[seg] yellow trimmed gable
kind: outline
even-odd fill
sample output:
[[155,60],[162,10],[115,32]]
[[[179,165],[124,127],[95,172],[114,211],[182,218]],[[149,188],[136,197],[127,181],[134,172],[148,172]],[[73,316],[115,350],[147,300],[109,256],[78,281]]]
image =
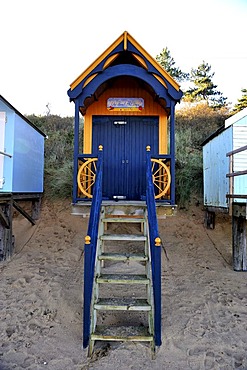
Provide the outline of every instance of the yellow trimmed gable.
[[[70,85],[71,90],[75,89],[81,82],[89,74],[108,56],[119,44],[123,42],[124,50],[127,50],[128,46],[128,41],[132,43],[135,48],[148,60],[150,64],[152,64],[163,77],[173,86],[175,90],[179,91],[180,86],[160,65],[131,35],[126,31],[122,35],[115,40],[92,64],[73,81]],[[140,57],[134,56],[140,61],[141,61]],[[143,60],[141,64],[146,63]],[[107,65],[110,65],[109,61]]]

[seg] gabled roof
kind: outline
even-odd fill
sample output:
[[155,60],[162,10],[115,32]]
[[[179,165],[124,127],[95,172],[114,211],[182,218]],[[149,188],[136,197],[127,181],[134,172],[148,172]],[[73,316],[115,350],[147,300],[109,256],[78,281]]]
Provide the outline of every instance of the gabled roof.
[[12,110],[28,124],[32,127],[43,136],[46,137],[46,134],[42,131],[34,124],[28,119],[23,115],[1,95],[0,96],[0,100]]
[[247,107],[245,108],[244,108],[240,111],[231,116],[227,119],[225,121],[225,126],[226,128],[232,125],[238,121],[246,117],[247,115]]
[[[179,85],[160,65],[154,58],[150,56],[138,42],[126,31],[122,35],[115,40],[93,63],[72,82],[69,89],[68,94],[71,100],[76,100],[83,92],[83,96],[81,102],[94,93],[93,89],[97,89],[102,84],[111,78],[127,75],[139,78],[141,79],[151,86],[156,86],[154,90],[157,95],[163,97],[168,94],[171,99],[177,101],[181,100],[182,94]],[[165,88],[166,93],[160,91]]]
[[[211,134],[202,142],[201,146],[203,146],[205,145],[220,134],[231,126],[235,124],[239,121],[243,119],[247,116],[247,108],[245,108],[243,109],[237,113],[236,113],[225,120],[225,123],[221,126],[215,131]],[[243,123],[246,125],[247,120]]]

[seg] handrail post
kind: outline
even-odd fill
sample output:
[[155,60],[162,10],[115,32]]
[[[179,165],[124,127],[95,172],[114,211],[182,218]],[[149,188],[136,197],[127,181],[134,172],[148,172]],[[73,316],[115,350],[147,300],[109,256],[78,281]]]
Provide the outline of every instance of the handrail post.
[[74,151],[73,170],[73,192],[72,196],[73,202],[74,204],[76,201],[78,188],[77,183],[78,160],[79,150],[79,105],[78,101],[76,101],[75,106],[75,112],[74,131]]
[[[229,191],[230,195],[234,194],[234,177],[230,177],[229,180]],[[234,169],[233,162],[233,155],[232,153],[229,157],[229,172],[232,173],[233,173],[233,167]],[[232,208],[233,200],[230,196],[229,203],[229,215],[232,216]]]
[[170,197],[171,201],[171,205],[175,205],[175,150],[176,152],[175,143],[175,103],[173,100],[171,103],[170,126],[170,149],[171,161],[170,165],[171,179],[171,193]]
[[89,343],[90,333],[90,329],[92,290],[93,292],[94,271],[96,254],[99,222],[102,198],[102,182],[103,160],[103,146],[99,145],[98,162],[95,185],[94,188],[91,208],[89,220],[87,236],[85,237],[84,256],[84,291],[83,298],[84,296],[83,307],[83,348],[87,347]]
[[150,146],[146,146],[146,152],[147,167],[146,176],[147,184],[146,197],[148,217],[149,235],[149,239],[151,255],[151,265],[152,273],[154,305],[154,333],[155,345],[159,347],[162,343],[161,338],[161,240],[158,234],[158,225],[156,211],[155,197],[153,181],[152,176],[151,155],[150,150]]
[[226,153],[226,156],[229,157],[229,173],[225,175],[229,178],[229,194],[225,195],[229,198],[229,213],[232,218],[232,262],[234,271],[247,271],[246,244],[246,226],[247,212],[246,203],[236,202],[235,198],[243,199],[247,199],[247,194],[234,194],[234,180],[235,176],[247,175],[247,169],[239,171],[234,171],[234,155],[242,152],[247,150],[247,145],[244,146]]

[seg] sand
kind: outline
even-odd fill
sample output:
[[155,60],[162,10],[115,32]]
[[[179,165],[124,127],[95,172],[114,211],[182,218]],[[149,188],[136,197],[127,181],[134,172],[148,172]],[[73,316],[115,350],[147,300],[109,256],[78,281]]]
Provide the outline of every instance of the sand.
[[207,230],[204,226],[204,214],[201,206],[194,206],[187,210],[179,210],[176,217],[172,217],[159,221],[160,234],[166,250],[167,256],[162,251],[162,345],[159,349],[155,360],[151,360],[150,349],[147,345],[136,343],[100,343],[96,345],[95,352],[91,359],[87,358],[87,351],[82,349],[82,295],[83,273],[83,242],[87,227],[87,219],[70,215],[71,209],[69,201],[50,203],[43,201],[40,219],[34,227],[19,214],[14,221],[14,230],[16,241],[15,252],[11,261],[0,263],[0,370],[24,369],[77,370],[95,369],[99,370],[146,369],[198,370],[203,369],[247,369],[247,272],[233,272],[231,261],[231,219],[227,216],[216,216],[216,230]]

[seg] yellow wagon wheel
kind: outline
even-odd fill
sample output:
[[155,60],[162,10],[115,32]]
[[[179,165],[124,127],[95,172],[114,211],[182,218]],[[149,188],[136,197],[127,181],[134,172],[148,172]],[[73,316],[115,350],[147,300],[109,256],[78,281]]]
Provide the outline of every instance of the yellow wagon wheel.
[[160,198],[166,194],[170,187],[171,181],[171,176],[169,168],[168,168],[162,160],[160,160],[152,158],[151,160],[152,162],[152,178],[154,185],[158,190],[158,194],[156,196],[155,194],[155,199],[159,199]]
[[91,158],[82,164],[79,169],[77,177],[77,183],[80,190],[83,194],[89,198],[92,198],[92,186],[94,185],[96,178],[96,164],[97,158]]

